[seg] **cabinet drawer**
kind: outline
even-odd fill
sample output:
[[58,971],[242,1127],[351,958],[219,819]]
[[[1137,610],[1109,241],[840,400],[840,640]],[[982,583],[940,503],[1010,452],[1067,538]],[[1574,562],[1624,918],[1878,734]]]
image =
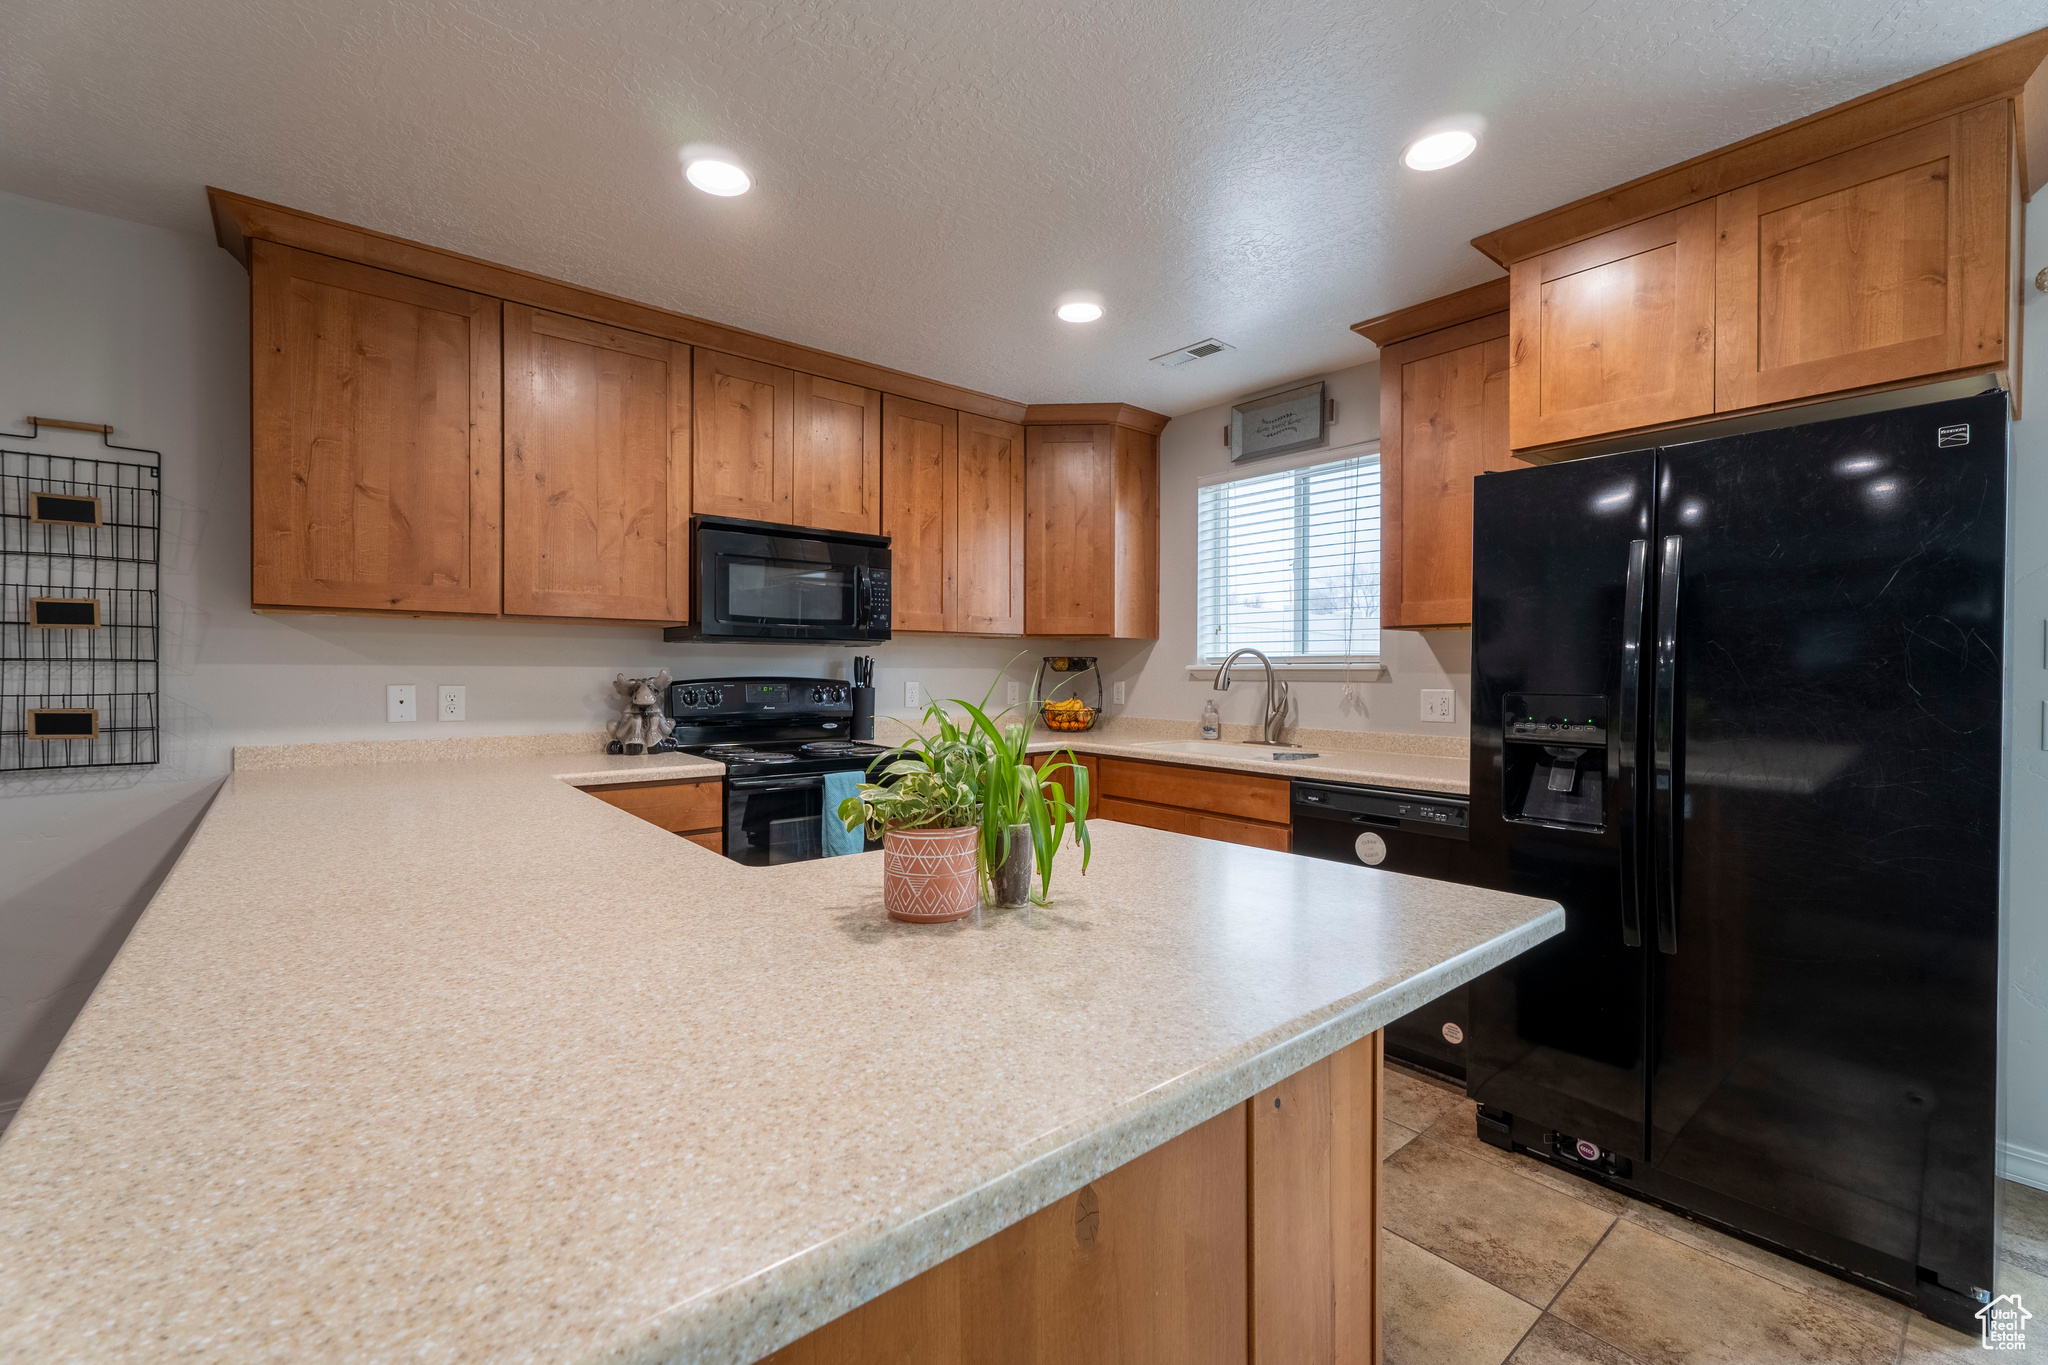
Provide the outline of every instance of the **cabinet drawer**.
[[642,819],[674,832],[686,832],[721,829],[723,824],[722,782],[715,780],[622,784],[583,788],[590,795]]
[[1290,830],[1287,826],[1227,818],[1189,810],[1105,796],[1097,805],[1095,815],[1101,818],[1210,839],[1285,852],[1289,850]]
[[1285,825],[1291,820],[1289,780],[1179,765],[1103,757],[1098,766],[1102,795]]
[[722,828],[682,835],[688,840],[718,854],[724,853]]

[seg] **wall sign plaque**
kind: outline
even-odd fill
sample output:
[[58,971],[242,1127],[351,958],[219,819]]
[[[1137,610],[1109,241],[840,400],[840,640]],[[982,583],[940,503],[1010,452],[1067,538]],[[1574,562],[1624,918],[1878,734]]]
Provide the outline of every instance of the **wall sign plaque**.
[[1326,440],[1326,417],[1325,385],[1320,381],[1278,393],[1255,398],[1233,406],[1231,417],[1231,458],[1233,463],[1290,453],[1319,446]]

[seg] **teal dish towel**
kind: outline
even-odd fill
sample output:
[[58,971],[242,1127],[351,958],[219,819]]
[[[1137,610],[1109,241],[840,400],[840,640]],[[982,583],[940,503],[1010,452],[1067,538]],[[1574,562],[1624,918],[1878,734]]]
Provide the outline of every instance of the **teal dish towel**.
[[851,831],[845,828],[838,813],[840,805],[846,798],[858,795],[864,775],[859,769],[824,774],[824,799],[822,841],[823,855],[829,857],[864,852],[865,827],[857,824]]

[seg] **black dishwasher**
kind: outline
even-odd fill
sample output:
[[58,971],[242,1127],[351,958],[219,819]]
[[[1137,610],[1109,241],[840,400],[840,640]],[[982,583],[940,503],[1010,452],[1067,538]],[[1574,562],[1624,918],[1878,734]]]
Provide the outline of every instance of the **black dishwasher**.
[[[1463,884],[1471,884],[1466,797],[1357,785],[1297,780],[1292,785],[1292,851],[1304,855]],[[1464,1036],[1468,1023],[1468,988],[1462,985],[1386,1027],[1385,1045],[1388,1056],[1463,1084],[1466,1072]]]

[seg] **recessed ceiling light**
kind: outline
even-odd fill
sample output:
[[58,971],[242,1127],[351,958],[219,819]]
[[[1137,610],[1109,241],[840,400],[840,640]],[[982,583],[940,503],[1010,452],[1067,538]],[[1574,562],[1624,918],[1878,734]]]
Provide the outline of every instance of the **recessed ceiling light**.
[[1055,313],[1061,320],[1073,323],[1083,323],[1095,321],[1103,315],[1104,309],[1100,304],[1088,301],[1071,301],[1058,306]]
[[752,180],[746,171],[732,162],[713,158],[698,158],[686,162],[685,176],[691,184],[700,190],[713,195],[724,197],[736,196],[746,192],[752,187]]
[[1408,168],[1425,171],[1443,169],[1462,161],[1476,150],[1478,139],[1475,133],[1466,129],[1451,129],[1423,135],[1414,140],[1403,150],[1402,161]]

